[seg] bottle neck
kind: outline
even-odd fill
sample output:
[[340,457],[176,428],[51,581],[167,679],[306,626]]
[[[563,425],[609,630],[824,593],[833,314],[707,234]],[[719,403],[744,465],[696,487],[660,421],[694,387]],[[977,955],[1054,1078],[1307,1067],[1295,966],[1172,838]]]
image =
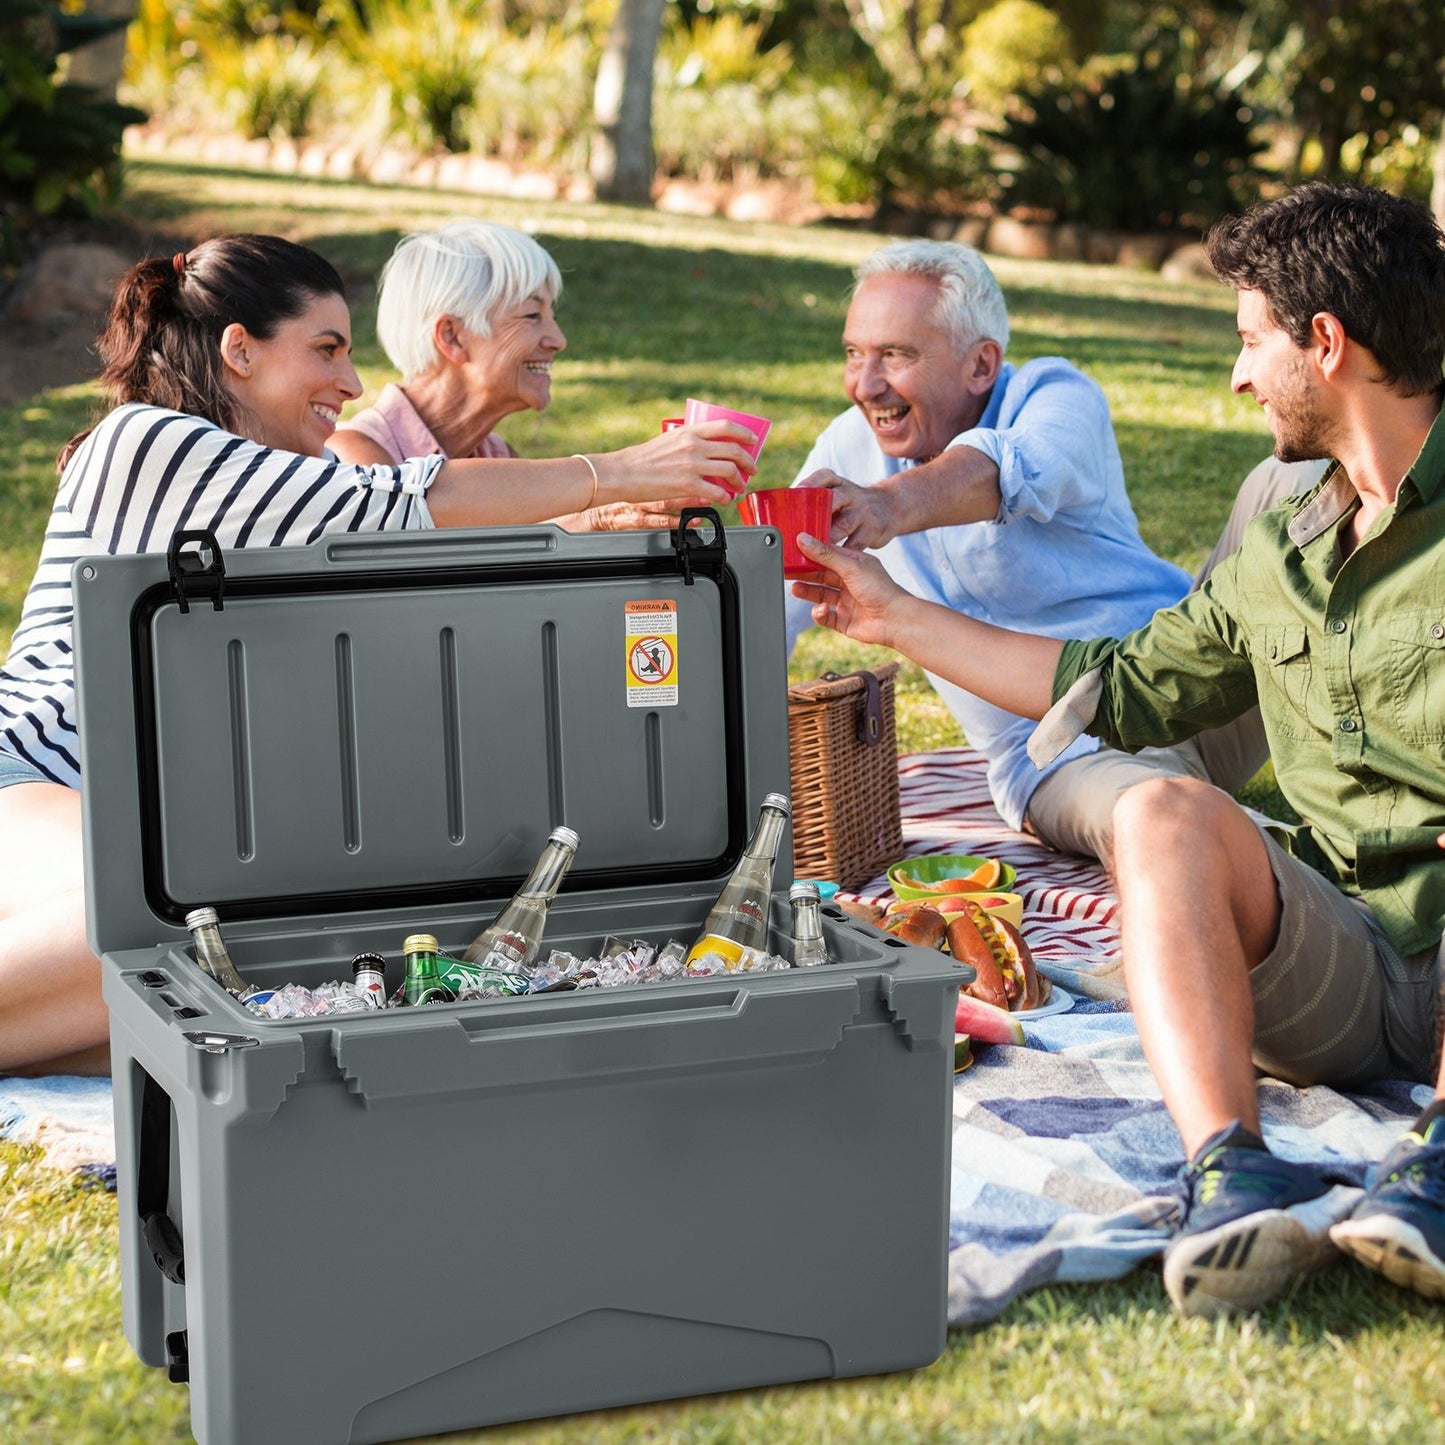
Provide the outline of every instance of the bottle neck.
[[550,901],[556,894],[575,856],[575,849],[567,843],[551,840],[544,848],[531,872],[518,891],[519,895],[538,897]]
[[823,936],[819,904],[817,900],[796,901],[793,905],[794,935],[796,939],[819,939]]
[[439,970],[439,962],[437,954],[428,950],[417,950],[406,955],[406,970],[408,977],[418,977],[436,974]]
[[756,828],[745,850],[744,857],[764,860],[770,862],[775,859],[780,848],[787,815],[780,810],[766,805],[762,811]]

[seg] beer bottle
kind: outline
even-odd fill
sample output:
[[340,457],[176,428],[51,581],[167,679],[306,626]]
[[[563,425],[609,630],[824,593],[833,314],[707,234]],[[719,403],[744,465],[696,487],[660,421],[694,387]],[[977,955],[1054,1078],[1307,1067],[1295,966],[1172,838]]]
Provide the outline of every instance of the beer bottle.
[[773,873],[790,807],[787,796],[771,792],[765,796],[756,828],[739,862],[720,893],[688,955],[688,963],[709,953],[717,953],[733,967],[746,950],[767,951],[769,910]]
[[463,962],[475,963],[486,959],[503,935],[513,935],[507,941],[515,944],[520,940],[522,968],[529,969],[540,950],[549,907],[574,859],[580,836],[570,828],[560,826],[552,830],[547,843],[530,873],[510,902],[506,904],[489,926],[474,940],[463,955]]
[[354,986],[368,1008],[379,1009],[387,1007],[384,975],[385,961],[382,955],[372,952],[364,952],[355,956],[352,962]]
[[236,969],[220,931],[218,912],[212,907],[199,907],[187,913],[185,923],[193,936],[197,964],[242,1002],[263,991],[257,986],[248,984]]
[[828,959],[822,928],[819,891],[815,883],[796,880],[791,887],[789,896],[793,915],[793,962],[795,967],[807,967],[826,964]]
[[419,933],[408,936],[403,942],[406,970],[403,991],[403,1005],[410,1006],[455,1002],[455,995],[443,981],[439,970],[438,943],[434,935]]

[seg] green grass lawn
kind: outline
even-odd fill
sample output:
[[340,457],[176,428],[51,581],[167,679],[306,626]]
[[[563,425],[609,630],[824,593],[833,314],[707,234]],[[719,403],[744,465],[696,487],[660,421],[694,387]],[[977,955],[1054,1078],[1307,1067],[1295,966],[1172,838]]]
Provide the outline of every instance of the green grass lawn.
[[[1445,1440],[1445,1370],[1440,1309],[1343,1266],[1252,1320],[1210,1323],[1177,1320],[1152,1269],[1112,1285],[1050,1289],[1025,1298],[989,1328],[951,1335],[943,1359],[926,1370],[890,1377],[773,1389],[455,1435],[448,1439],[520,1442],[694,1442],[699,1445],[955,1442],[1347,1442]],[[230,229],[278,230],[315,245],[342,266],[351,286],[360,368],[370,389],[389,378],[373,336],[371,278],[401,231],[464,212],[529,226],[557,257],[566,279],[561,315],[568,337],[548,414],[513,418],[503,429],[522,453],[555,454],[625,445],[651,434],[688,394],[717,399],[775,420],[761,470],[765,483],[789,481],[819,428],[841,408],[839,337],[852,265],[881,239],[853,231],[730,225],[599,206],[537,205],[145,164],[131,168],[128,214],[177,238]],[[1241,476],[1269,447],[1257,408],[1227,392],[1234,347],[1232,298],[1222,288],[1100,268],[996,262],[1015,324],[1014,359],[1061,352],[1081,362],[1110,395],[1141,529],[1155,549],[1192,569],[1208,551]],[[0,1143],[0,1441],[26,1445],[147,1445],[189,1439],[186,1390],[136,1362],[121,1333],[114,1197],[78,1188],[17,1145]],[[17,619],[54,485],[53,454],[95,404],[87,388],[69,388],[0,412],[7,478],[0,490],[0,642]],[[915,669],[905,669],[899,691],[900,745],[908,751],[960,740],[954,725]],[[813,632],[800,645],[794,676],[848,669],[876,654]],[[377,1348],[373,1327],[338,1320],[338,1348]],[[369,1219],[365,1226],[384,1249],[399,1222]],[[887,1249],[888,1221],[857,1248]],[[344,1248],[356,1221],[338,1221],[336,1248]]]

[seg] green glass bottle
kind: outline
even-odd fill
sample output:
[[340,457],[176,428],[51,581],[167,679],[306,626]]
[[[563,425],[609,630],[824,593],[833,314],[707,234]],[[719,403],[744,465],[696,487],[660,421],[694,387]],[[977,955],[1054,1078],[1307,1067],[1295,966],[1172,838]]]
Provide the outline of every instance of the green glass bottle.
[[419,932],[404,939],[405,977],[403,988],[403,1005],[410,1006],[455,1002],[455,995],[442,979],[439,964],[437,939],[432,935]]

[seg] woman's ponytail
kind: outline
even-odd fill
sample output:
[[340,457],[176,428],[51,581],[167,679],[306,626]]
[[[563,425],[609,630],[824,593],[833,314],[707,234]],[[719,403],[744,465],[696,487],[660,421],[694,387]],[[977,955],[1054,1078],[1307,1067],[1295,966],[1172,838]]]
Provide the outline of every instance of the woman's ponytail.
[[[120,278],[97,347],[103,366],[99,381],[106,393],[107,409],[135,401],[200,416],[229,431],[239,432],[244,420],[242,409],[225,381],[219,343],[227,326],[237,322],[261,340],[271,337],[281,323],[300,314],[319,296],[344,296],[344,286],[336,270],[315,252],[276,236],[238,234],[213,238],[188,251],[136,263]],[[56,461],[61,472],[91,428],[68,441]]]

